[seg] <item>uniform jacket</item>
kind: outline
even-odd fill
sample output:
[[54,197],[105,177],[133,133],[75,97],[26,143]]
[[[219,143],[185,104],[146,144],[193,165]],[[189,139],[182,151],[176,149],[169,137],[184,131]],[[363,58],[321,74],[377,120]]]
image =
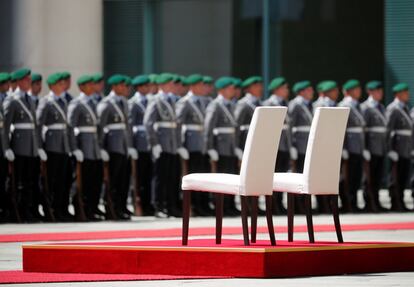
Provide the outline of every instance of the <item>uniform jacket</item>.
[[148,133],[143,123],[145,112],[148,105],[148,101],[146,97],[137,92],[136,92],[134,96],[128,101],[129,107],[129,122],[133,132],[132,135],[132,142],[134,147],[140,152],[148,152],[150,149],[150,145],[148,139]]
[[244,149],[245,144],[251,120],[253,116],[254,111],[256,107],[261,105],[258,98],[247,93],[244,97],[237,102],[234,113],[235,118],[238,125],[239,133],[239,140],[238,142],[239,148]]
[[288,109],[288,115],[289,115],[292,132],[292,142],[293,146],[297,149],[298,153],[304,155],[306,151],[310,128],[313,118],[312,111],[309,105],[306,101],[302,96],[297,96],[292,100],[290,101]]

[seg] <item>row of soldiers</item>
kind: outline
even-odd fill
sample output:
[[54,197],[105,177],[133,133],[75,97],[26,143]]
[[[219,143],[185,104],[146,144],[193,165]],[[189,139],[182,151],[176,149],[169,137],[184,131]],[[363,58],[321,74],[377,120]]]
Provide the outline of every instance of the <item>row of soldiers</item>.
[[[413,144],[412,135],[413,122],[407,106],[409,98],[408,85],[401,83],[392,87],[395,99],[386,109],[382,103],[383,91],[381,82],[373,81],[365,85],[369,98],[360,105],[362,89],[358,80],[349,80],[341,87],[345,98],[338,103],[339,89],[335,81],[324,81],[317,85],[318,99],[313,102],[314,90],[309,80],[295,83],[292,90],[295,96],[289,103],[289,85],[283,77],[275,78],[267,88],[271,96],[262,102],[264,89],[261,77],[253,76],[244,81],[231,77],[222,77],[214,82],[211,77],[194,74],[185,78],[174,74],[143,75],[132,78],[118,74],[110,77],[107,82],[111,90],[107,96],[103,96],[104,82],[102,75],[85,75],[76,80],[81,94],[74,98],[68,93],[71,81],[70,73],[56,73],[49,76],[46,81],[50,91],[46,96],[39,97],[42,78],[28,69],[21,69],[11,74],[0,73],[1,124],[0,208],[4,217],[29,221],[40,220],[39,205],[43,205],[43,213],[52,220],[69,221],[74,219],[68,209],[71,188],[76,178],[76,193],[72,200],[77,220],[129,219],[132,212],[127,208],[131,179],[133,183],[132,194],[133,203],[140,214],[160,217],[181,216],[180,179],[183,174],[197,172],[215,172],[238,173],[249,125],[255,108],[260,105],[275,106],[288,106],[289,112],[282,132],[275,172],[303,171],[308,137],[314,109],[321,106],[345,106],[351,108],[343,150],[342,179],[340,189],[343,211],[358,211],[357,194],[365,174],[364,198],[366,211],[376,212],[384,210],[379,201],[379,193],[384,175],[384,164],[387,157],[392,161],[392,182],[390,193],[394,212],[406,210],[403,200],[403,192],[409,180]],[[213,207],[207,194],[199,193],[193,197],[193,214],[201,216],[213,215]],[[224,204],[225,216],[239,215],[234,196],[226,196]],[[274,208],[276,213],[286,212],[280,194],[274,194]],[[318,202],[319,212],[328,212],[323,196]],[[103,194],[105,213],[98,207]],[[298,202],[298,210],[302,210],[302,203]]]

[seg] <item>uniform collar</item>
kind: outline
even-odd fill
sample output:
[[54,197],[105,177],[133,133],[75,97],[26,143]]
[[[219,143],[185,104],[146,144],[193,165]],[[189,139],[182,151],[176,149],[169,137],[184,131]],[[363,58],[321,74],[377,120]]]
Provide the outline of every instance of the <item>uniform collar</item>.
[[219,94],[217,97],[217,99],[221,101],[226,104],[230,103],[231,105],[232,101],[230,100],[225,98],[223,95]]
[[309,105],[310,104],[310,100],[305,99],[302,95],[297,95],[298,101],[306,105]]
[[336,106],[336,102],[331,99],[328,97],[324,97],[323,99],[328,106],[328,107],[332,107]]
[[257,97],[249,93],[246,93],[245,98],[247,101],[254,103],[258,102],[259,100]]
[[344,101],[350,103],[352,107],[357,107],[359,105],[359,101],[358,101],[354,99],[350,96],[345,96]]
[[285,101],[282,97],[276,94],[272,94],[271,97],[272,99],[280,103],[281,102]]

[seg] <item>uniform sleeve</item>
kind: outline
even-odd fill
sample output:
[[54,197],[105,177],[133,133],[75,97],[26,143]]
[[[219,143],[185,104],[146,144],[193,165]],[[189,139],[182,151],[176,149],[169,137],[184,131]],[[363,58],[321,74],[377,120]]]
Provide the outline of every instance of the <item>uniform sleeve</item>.
[[11,124],[14,122],[15,114],[15,106],[16,102],[11,99],[11,95],[5,99],[5,100],[3,104],[4,114],[4,124],[5,144],[4,149],[10,149],[10,140],[8,134],[9,136],[10,128]]
[[158,112],[156,106],[156,101],[152,101],[149,105],[145,112],[144,117],[143,123],[147,131],[148,136],[149,140],[151,146],[154,146],[158,144],[158,141],[154,127],[155,122],[157,122],[158,118]]
[[388,144],[389,150],[393,150],[394,149],[393,140],[396,127],[397,123],[398,115],[397,116],[398,111],[395,109],[387,109],[386,113],[387,123],[387,132]]
[[105,102],[100,102],[97,107],[97,113],[99,121],[98,129],[99,133],[99,144],[101,148],[104,148],[104,136],[105,138],[104,128],[107,124],[108,120],[108,104]]
[[39,147],[43,147],[43,139],[42,135],[43,127],[44,127],[47,116],[48,110],[47,98],[44,98],[40,100],[36,113],[37,128],[39,143]]
[[216,106],[214,102],[211,102],[207,107],[204,128],[204,139],[206,147],[206,150],[214,149],[214,138],[213,129],[215,128],[217,121],[217,117]]
[[181,137],[182,130],[182,126],[185,122],[186,116],[187,118],[188,108],[188,100],[179,100],[176,104],[177,127],[177,131],[179,138],[179,143],[178,145],[179,147],[183,145],[183,137]]
[[74,132],[75,127],[79,126],[78,125],[79,119],[79,105],[76,104],[76,101],[71,101],[68,108],[68,123],[70,128],[69,133],[69,140],[70,146],[72,151],[78,149],[79,149]]
[[132,126],[129,121],[129,117],[130,113],[128,101],[124,98],[121,100],[124,102],[123,107],[124,107],[123,112],[125,117],[126,131],[127,135],[126,133],[127,146],[129,147],[132,147]]

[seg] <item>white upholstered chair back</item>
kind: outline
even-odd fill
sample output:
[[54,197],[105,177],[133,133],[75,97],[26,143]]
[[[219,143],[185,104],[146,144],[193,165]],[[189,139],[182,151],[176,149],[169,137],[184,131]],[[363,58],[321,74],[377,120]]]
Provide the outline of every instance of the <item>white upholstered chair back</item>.
[[339,189],[340,165],[344,138],[349,112],[349,108],[333,107],[322,107],[316,109],[309,136],[304,165],[305,188],[304,193],[313,194],[339,194]]
[[253,115],[250,125],[245,145],[240,172],[240,195],[250,196],[263,195],[272,195],[272,186],[273,176],[280,137],[284,121],[287,111],[287,107],[257,107]]

